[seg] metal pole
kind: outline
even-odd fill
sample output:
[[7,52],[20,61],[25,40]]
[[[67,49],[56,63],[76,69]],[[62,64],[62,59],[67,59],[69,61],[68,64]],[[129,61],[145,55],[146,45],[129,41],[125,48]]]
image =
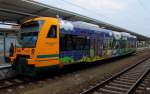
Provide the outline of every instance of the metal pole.
[[3,33],[4,37],[3,44],[4,42],[3,48],[4,46],[4,60],[5,62],[6,54],[6,43],[5,39],[6,37],[6,33]]

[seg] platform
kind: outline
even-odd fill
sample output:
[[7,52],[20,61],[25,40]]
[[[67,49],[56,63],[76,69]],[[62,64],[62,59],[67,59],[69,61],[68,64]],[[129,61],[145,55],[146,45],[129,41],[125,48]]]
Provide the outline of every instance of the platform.
[[0,70],[3,69],[11,67],[11,64],[7,62],[4,60],[4,56],[0,55]]
[[0,69],[8,68],[11,67],[11,64],[7,63],[3,63],[1,64],[0,65]]
[[16,75],[16,74],[14,70],[12,70],[11,65],[12,64],[7,63],[4,63],[0,64],[0,80],[9,78],[17,76]]

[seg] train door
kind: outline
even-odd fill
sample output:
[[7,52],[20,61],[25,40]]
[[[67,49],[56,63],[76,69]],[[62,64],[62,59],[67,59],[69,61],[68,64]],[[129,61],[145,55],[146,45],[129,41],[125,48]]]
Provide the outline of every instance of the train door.
[[96,55],[96,39],[94,37],[93,42],[94,56],[93,57],[97,56]]
[[45,29],[44,27],[41,33],[40,31],[40,34],[37,48],[38,52],[37,51],[38,56],[37,57],[42,59],[46,59],[48,60],[50,65],[54,65],[59,64],[59,29],[58,20],[56,19],[53,19],[46,21],[44,25]]
[[95,44],[94,42],[94,38],[91,38],[90,41],[90,57],[94,57],[95,48],[94,50],[95,47],[94,44]]
[[97,42],[98,46],[97,44],[98,48],[98,54],[97,52],[98,56],[101,56],[101,41],[99,37]]
[[94,56],[97,56],[98,54],[98,44],[99,46],[98,39],[96,37],[94,40]]
[[90,56],[93,57],[97,56],[99,51],[98,49],[99,47],[99,43],[98,38],[95,37],[91,39],[91,43],[90,47],[91,45],[90,50]]

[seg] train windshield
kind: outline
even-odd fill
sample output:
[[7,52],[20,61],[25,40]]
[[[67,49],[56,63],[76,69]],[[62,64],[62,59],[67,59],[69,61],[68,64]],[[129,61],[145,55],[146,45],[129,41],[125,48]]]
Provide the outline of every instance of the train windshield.
[[18,39],[18,45],[19,47],[34,48],[35,47],[38,35],[38,33],[40,30],[43,24],[43,21],[30,21],[32,22],[28,22],[22,25],[21,28],[20,33]]

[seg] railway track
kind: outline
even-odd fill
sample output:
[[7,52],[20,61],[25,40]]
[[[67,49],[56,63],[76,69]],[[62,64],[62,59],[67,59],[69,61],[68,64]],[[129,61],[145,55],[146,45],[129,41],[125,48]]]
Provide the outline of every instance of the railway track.
[[[29,83],[33,83],[31,82],[35,83],[33,82],[43,81],[43,79],[33,79],[26,77],[20,77],[14,76],[16,77],[13,77],[5,79],[1,79],[0,82],[0,90],[6,89],[14,87],[21,85],[25,85]],[[138,63],[145,61],[147,58],[143,60]],[[85,92],[83,93],[81,94],[88,94]],[[133,66],[139,65],[137,64]],[[8,68],[10,68],[9,66]],[[138,92],[140,92],[139,90]],[[7,68],[6,67],[6,69],[7,69]],[[44,80],[45,80],[45,79],[44,78]]]
[[150,57],[146,58],[140,61],[134,65],[131,66],[120,72],[108,79],[100,83],[98,83],[94,86],[90,86],[90,88],[85,90],[84,92],[80,93],[81,94],[135,94],[133,93],[138,94],[143,94],[142,92],[144,91],[147,84],[150,80],[150,58],[148,58]]
[[[149,63],[146,62],[146,63],[140,63],[143,62],[149,58],[146,58],[142,60],[136,64],[127,69],[126,69],[124,71],[119,73],[111,78],[100,84],[97,84],[97,86],[93,87],[80,94],[89,94],[90,92],[91,94],[94,93],[95,94],[95,92],[96,92],[96,94],[101,94],[101,93],[98,93],[102,91],[102,94],[104,93],[104,94],[122,94],[123,93],[123,91],[127,90],[129,86],[131,86],[131,81],[132,81],[136,79],[136,83],[137,83],[142,80],[143,77],[147,77],[144,79],[144,82],[141,84],[141,86],[137,87],[138,89],[137,89],[137,92],[141,92],[141,87],[143,89],[143,86],[147,85],[145,83],[146,83],[146,81],[148,81],[149,78],[150,78],[150,73],[148,73],[149,72],[149,68],[150,68],[150,62]],[[29,83],[34,83],[34,82],[42,81],[46,79],[32,79],[27,77],[12,77],[12,78],[8,78],[8,79],[2,79],[2,80],[0,80],[0,90],[9,89],[10,88],[16,87],[20,85],[25,85]],[[106,85],[106,88],[103,88],[102,85]],[[115,90],[116,89],[116,91],[111,91],[111,89]],[[133,86],[133,85],[136,85],[136,84],[133,84],[132,87],[135,87],[135,86]],[[146,76],[146,74],[149,74],[149,76]],[[107,88],[111,88],[111,89],[107,90]],[[116,82],[111,82],[112,80]],[[123,91],[120,90],[123,88]],[[136,75],[140,75],[136,77]],[[139,81],[137,82],[137,78]],[[122,85],[120,83],[124,83]],[[125,82],[127,80],[128,82]],[[137,70],[138,68],[139,70]],[[140,80],[138,78],[140,78]],[[118,88],[117,86],[119,86]],[[101,88],[101,90],[99,88]],[[132,90],[132,88],[130,88]],[[96,91],[97,89],[98,91]],[[133,74],[133,75],[130,74]],[[142,76],[141,76],[142,73]],[[127,84],[127,85],[124,85]],[[127,93],[130,94],[130,93]],[[134,70],[132,71],[132,70]],[[123,73],[125,73],[123,74]],[[140,73],[138,74],[138,73]],[[145,73],[143,74],[143,73]],[[131,77],[131,76],[133,76]],[[134,73],[134,74],[133,73]],[[123,75],[123,76],[122,75]],[[121,77],[122,76],[122,77]],[[116,80],[117,79],[117,80]],[[120,85],[120,86],[119,86]],[[136,94],[137,94],[137,93]]]
[[25,77],[14,77],[12,78],[11,78],[0,80],[0,90],[5,89],[16,86],[23,84],[24,84],[34,81]]

